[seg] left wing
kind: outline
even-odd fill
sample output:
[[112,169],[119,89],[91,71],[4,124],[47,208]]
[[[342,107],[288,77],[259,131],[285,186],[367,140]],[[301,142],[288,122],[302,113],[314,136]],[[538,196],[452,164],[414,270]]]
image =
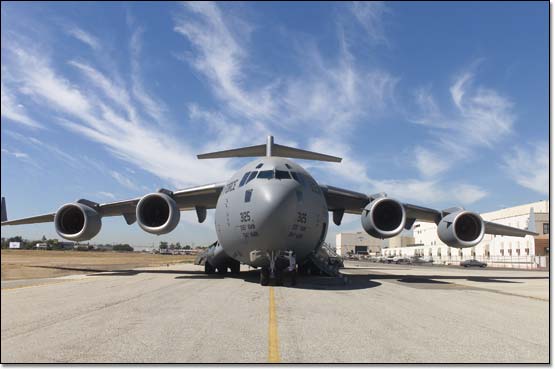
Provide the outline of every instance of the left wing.
[[[385,198],[389,199],[385,193],[380,193],[372,195],[367,195],[357,192],[327,185],[319,185],[325,197],[329,211],[333,212],[334,222],[339,226],[344,213],[357,214],[362,214],[368,209],[370,204],[379,199]],[[402,203],[392,200],[394,202],[399,203],[404,211],[405,217],[405,223],[403,226],[406,230],[410,229],[416,220],[436,223],[438,225],[443,221],[448,223],[446,227],[449,227],[452,222],[450,220],[457,214],[461,212],[468,212],[461,208],[450,208],[442,211],[406,203]],[[538,235],[537,233],[527,230],[507,226],[487,221],[483,221],[484,229],[484,234],[490,234],[512,236],[523,237],[527,235]]]
[[[170,191],[163,188],[158,191],[167,194],[176,202],[179,210],[191,210],[197,208],[211,209],[216,207],[217,200],[225,183],[215,183],[174,191]],[[101,217],[116,216],[123,216],[128,224],[135,222],[135,213],[136,207],[142,197],[126,200],[100,204],[84,199],[80,199],[76,203],[84,204],[94,209]],[[51,213],[8,221],[5,212],[5,199],[2,197],[2,226],[53,222],[55,217],[56,213]]]

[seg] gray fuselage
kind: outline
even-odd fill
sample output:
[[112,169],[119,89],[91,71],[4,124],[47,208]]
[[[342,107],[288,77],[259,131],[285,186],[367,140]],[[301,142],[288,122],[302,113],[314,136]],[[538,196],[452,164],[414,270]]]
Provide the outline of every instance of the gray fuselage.
[[328,211],[326,202],[319,185],[302,167],[288,159],[277,157],[263,157],[249,163],[232,176],[222,191],[217,203],[215,214],[215,225],[219,243],[228,256],[245,264],[257,267],[269,266],[269,254],[278,255],[287,251],[293,251],[298,261],[302,260],[321,245],[326,236],[328,224]]

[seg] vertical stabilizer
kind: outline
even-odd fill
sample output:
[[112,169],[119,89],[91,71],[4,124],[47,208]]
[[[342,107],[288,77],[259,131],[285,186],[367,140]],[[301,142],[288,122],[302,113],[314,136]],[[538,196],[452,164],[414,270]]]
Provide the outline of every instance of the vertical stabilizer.
[[267,157],[271,157],[272,155],[274,142],[274,138],[273,136],[269,136],[267,137],[266,150],[266,155]]
[[1,197],[1,222],[3,222],[7,221],[7,214],[6,209],[5,198],[3,197]]

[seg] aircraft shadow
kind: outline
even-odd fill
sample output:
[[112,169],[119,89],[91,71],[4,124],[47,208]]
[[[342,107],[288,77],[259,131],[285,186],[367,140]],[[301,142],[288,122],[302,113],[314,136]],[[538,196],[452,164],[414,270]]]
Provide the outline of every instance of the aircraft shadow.
[[[440,280],[465,280],[484,283],[498,283],[519,284],[523,282],[514,280],[544,280],[550,278],[546,276],[478,276],[452,275],[404,275],[361,273],[361,269],[343,268],[344,275],[347,279],[339,277],[313,276],[297,275],[297,284],[293,287],[288,276],[284,276],[284,286],[297,289],[320,290],[352,290],[373,288],[381,285],[380,280],[395,280],[400,283],[413,284],[426,284],[447,285],[452,283]],[[193,270],[161,270],[153,269],[133,270],[129,269],[119,270],[72,267],[53,266],[31,266],[36,267],[80,272],[86,273],[90,276],[132,276],[140,274],[163,274],[178,275],[174,279],[207,280],[232,279],[241,279],[245,282],[259,284],[259,272],[255,270],[243,271],[238,274],[207,274],[203,271]]]

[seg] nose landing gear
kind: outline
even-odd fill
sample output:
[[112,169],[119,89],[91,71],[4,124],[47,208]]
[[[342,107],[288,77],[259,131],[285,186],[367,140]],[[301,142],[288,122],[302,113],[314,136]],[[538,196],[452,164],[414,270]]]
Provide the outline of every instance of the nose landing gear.
[[286,251],[282,256],[273,251],[266,254],[269,261],[269,267],[264,267],[260,269],[260,284],[263,286],[267,286],[273,281],[276,286],[282,286],[283,282],[284,273],[286,270],[291,277],[291,284],[292,286],[296,285],[296,264],[294,252],[290,251]]

